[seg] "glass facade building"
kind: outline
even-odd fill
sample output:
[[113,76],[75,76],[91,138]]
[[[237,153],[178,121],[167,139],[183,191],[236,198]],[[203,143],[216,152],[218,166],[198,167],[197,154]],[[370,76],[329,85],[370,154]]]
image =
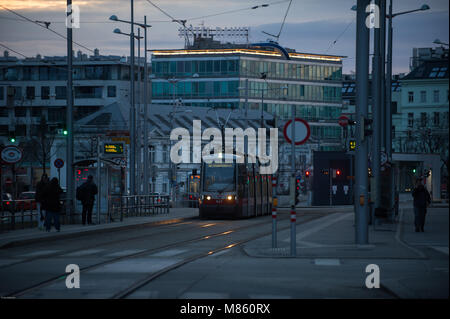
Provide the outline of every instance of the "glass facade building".
[[[311,54],[290,53],[290,60],[283,59],[276,51],[270,51],[250,49],[206,49],[202,50],[174,50],[154,51],[152,57],[152,103],[172,105],[180,99],[185,106],[195,106],[250,109],[263,110],[277,116],[281,120],[290,119],[292,107],[296,115],[310,122],[320,121],[337,121],[342,109],[342,57]],[[313,128],[313,132],[324,138],[330,137],[339,138],[341,129],[337,126],[321,127]]]

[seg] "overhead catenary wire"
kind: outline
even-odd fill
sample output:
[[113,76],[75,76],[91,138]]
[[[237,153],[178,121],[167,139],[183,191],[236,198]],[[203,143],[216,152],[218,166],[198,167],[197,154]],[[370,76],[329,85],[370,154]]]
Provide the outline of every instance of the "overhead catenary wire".
[[[27,21],[37,25],[42,28],[51,32],[66,40],[67,40],[67,37],[60,33],[48,27],[46,27],[39,23],[19,13],[0,4],[0,7],[14,14]],[[94,50],[91,49],[81,44],[74,41],[73,42],[73,43],[93,53],[95,53]]]
[[333,41],[325,52],[326,53],[332,48],[347,31],[349,28],[349,27],[355,23],[355,17],[346,27],[343,32],[340,33],[337,38]]

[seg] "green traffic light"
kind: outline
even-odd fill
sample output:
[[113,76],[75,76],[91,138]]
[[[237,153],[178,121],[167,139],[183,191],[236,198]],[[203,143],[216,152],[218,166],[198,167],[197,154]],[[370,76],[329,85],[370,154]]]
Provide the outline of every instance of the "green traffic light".
[[63,133],[63,135],[68,135],[68,131],[66,130],[64,130]]
[[414,172],[412,173],[416,173],[416,169],[411,170]]
[[16,139],[15,138],[11,138],[10,141],[10,142],[15,143],[16,141]]

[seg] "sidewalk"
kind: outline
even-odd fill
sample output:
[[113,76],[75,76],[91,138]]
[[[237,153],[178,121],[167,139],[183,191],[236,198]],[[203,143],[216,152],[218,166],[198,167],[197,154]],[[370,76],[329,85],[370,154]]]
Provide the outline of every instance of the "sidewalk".
[[36,240],[43,241],[70,238],[97,233],[102,233],[114,231],[120,229],[120,230],[136,228],[151,225],[169,224],[178,222],[198,216],[198,209],[194,208],[171,208],[169,214],[157,214],[149,216],[134,217],[124,218],[122,222],[118,221],[96,225],[85,225],[77,224],[61,225],[61,231],[57,233],[53,226],[50,233],[39,230],[36,228],[18,229],[6,232],[0,233],[0,248],[5,248],[35,242]]
[[[383,224],[375,226],[369,225],[369,245],[355,245],[355,237],[353,206],[344,211],[338,211],[334,214],[303,224],[296,225],[296,257],[291,257],[290,252],[290,228],[277,233],[277,248],[271,248],[272,239],[271,235],[253,241],[246,244],[243,249],[248,256],[259,258],[264,265],[268,261],[275,264],[277,260],[290,258],[294,264],[298,263],[299,274],[306,269],[303,266],[306,260],[312,260],[313,264],[325,266],[339,266],[329,271],[339,271],[339,276],[353,280],[357,279],[364,286],[364,282],[359,279],[362,275],[349,270],[346,266],[359,262],[374,263],[380,266],[381,278],[380,283],[382,288],[398,298],[448,298],[448,208],[433,208],[429,209],[424,233],[414,233],[414,216],[411,201],[402,201],[400,205],[399,222],[395,224]],[[298,276],[298,274],[284,274],[291,276]]]

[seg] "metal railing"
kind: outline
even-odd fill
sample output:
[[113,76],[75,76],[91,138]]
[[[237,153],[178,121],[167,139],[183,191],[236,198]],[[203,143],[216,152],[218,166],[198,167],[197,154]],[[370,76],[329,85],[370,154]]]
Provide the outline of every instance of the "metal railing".
[[0,226],[0,230],[14,230],[17,224],[20,224],[21,228],[31,227],[35,227],[40,217],[40,215],[36,208],[36,203],[34,199],[25,199],[21,200],[1,200]]
[[115,219],[119,219],[123,222],[123,218],[143,216],[148,216],[158,214],[168,214],[170,209],[169,196],[167,195],[129,195],[125,196],[117,195],[110,195],[108,199],[108,205],[107,220],[112,221]]

